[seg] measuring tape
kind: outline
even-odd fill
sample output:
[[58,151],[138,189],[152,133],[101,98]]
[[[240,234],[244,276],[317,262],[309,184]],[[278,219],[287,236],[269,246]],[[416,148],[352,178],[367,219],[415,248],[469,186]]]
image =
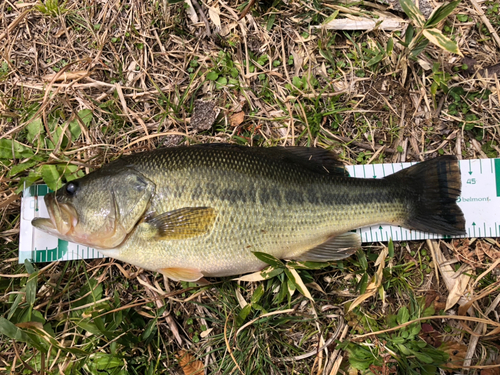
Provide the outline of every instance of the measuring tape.
[[[498,214],[500,209],[500,159],[459,160],[462,181],[461,196],[456,200],[465,217],[467,237],[498,237],[500,233]],[[401,241],[450,238],[450,236],[446,236],[415,231],[397,226],[382,225],[360,228],[355,231],[360,234],[363,242],[387,242],[391,237],[393,241]],[[346,167],[351,177],[366,178],[382,178],[417,163],[395,163],[393,164],[375,164],[350,166]]]
[[[465,216],[467,237],[498,237],[500,233],[499,219],[497,223],[497,215],[500,208],[500,159],[478,159],[459,161],[462,179],[462,192],[457,201]],[[27,259],[33,262],[49,262],[59,260],[68,260],[102,258],[105,257],[95,249],[61,240],[34,228],[31,224],[31,220],[36,217],[49,217],[43,198],[50,191],[46,185],[34,185],[24,190],[21,206],[22,213],[21,217],[19,262],[22,263]],[[363,243],[376,242],[387,242],[390,238],[394,241],[403,241],[448,238],[452,237],[410,230],[398,226],[376,225],[355,230],[361,237]],[[391,164],[375,164],[350,166],[346,167],[351,177],[364,178],[382,178],[417,163],[395,163]]]

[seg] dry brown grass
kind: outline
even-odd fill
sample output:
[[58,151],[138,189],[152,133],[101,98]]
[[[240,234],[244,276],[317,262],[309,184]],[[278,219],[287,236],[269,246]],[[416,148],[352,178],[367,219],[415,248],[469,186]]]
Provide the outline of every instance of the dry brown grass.
[[[499,72],[500,52],[500,17],[491,11],[495,2],[464,1],[439,27],[458,43],[467,60],[429,45],[416,61],[407,60],[405,47],[397,43],[399,31],[387,31],[345,32],[313,28],[337,10],[339,19],[356,15],[394,17],[407,22],[406,16],[378,3],[316,2],[301,0],[256,2],[243,20],[237,20],[247,2],[191,0],[200,22],[195,23],[182,3],[163,1],[71,1],[51,7],[7,0],[0,3],[0,139],[16,141],[34,150],[37,162],[20,174],[8,175],[13,167],[36,159],[21,157],[0,158],[0,235],[2,246],[0,313],[7,319],[17,295],[21,306],[30,307],[26,297],[27,269],[16,264],[21,199],[16,191],[29,172],[39,178],[41,164],[75,165],[87,172],[122,154],[186,143],[227,142],[246,143],[257,146],[282,145],[305,145],[334,148],[348,164],[423,160],[444,153],[467,159],[499,157],[500,94]],[[371,367],[372,374],[390,374],[396,367],[384,340],[366,333],[387,329],[384,316],[396,313],[401,306],[409,306],[412,295],[425,296],[432,289],[434,298],[424,303],[439,311],[449,292],[435,273],[417,272],[427,267],[420,255],[425,243],[397,244],[394,265],[415,264],[406,275],[409,286],[389,289],[386,302],[374,296],[355,317],[351,312],[343,322],[343,307],[359,294],[351,273],[361,276],[358,262],[347,263],[346,268],[310,272],[315,307],[296,294],[289,301],[274,305],[272,292],[266,293],[267,308],[288,318],[276,326],[253,324],[237,335],[238,295],[249,302],[260,284],[244,284],[241,290],[230,280],[211,287],[188,289],[128,266],[106,260],[48,265],[39,272],[33,307],[53,329],[60,347],[88,350],[86,355],[60,350],[41,356],[32,346],[0,336],[0,372],[21,373],[98,373],[87,353],[123,352],[129,373],[176,373],[179,368],[174,355],[181,349],[198,354],[208,373],[307,373],[324,374],[347,373],[349,365],[334,339],[356,340],[367,347],[377,347],[385,365]],[[496,364],[498,315],[498,268],[490,269],[500,248],[496,240],[480,240],[472,244],[449,243],[440,245],[447,259],[471,266],[467,271],[474,279],[487,269],[480,282],[469,284],[468,298],[480,297],[469,307],[475,319],[433,320],[420,337],[431,343],[446,342],[455,366]],[[130,325],[130,332],[143,339],[151,324],[158,334],[154,340],[144,339],[129,347],[104,333],[93,341],[79,323],[113,315],[122,310],[130,321],[141,318],[146,326]],[[93,279],[104,289],[99,304],[89,300],[83,315],[70,315],[79,308],[80,290]],[[77,112],[89,108],[94,116],[88,125],[79,120],[80,136],[65,143],[55,130],[67,131]],[[199,98],[213,103],[214,122],[199,121],[192,114]],[[378,53],[377,44],[385,49],[392,36],[395,50],[373,66],[367,63]],[[31,140],[27,125],[39,117],[44,125],[38,136]],[[469,373],[497,374],[496,370],[477,367]],[[361,315],[365,314],[377,325],[370,330]],[[23,325],[23,330],[40,334],[39,327]],[[17,323],[27,321],[16,313],[10,319]],[[258,319],[261,310],[253,310],[251,317]],[[210,333],[200,338],[203,325]],[[371,257],[369,273],[375,273]],[[82,362],[88,366],[75,372]]]

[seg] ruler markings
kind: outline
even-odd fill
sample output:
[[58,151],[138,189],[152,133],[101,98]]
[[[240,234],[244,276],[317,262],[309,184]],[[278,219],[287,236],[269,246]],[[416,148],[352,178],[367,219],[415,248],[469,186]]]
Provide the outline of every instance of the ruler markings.
[[494,171],[495,176],[496,188],[496,196],[499,197],[500,197],[500,159],[495,159],[494,161],[495,173]]

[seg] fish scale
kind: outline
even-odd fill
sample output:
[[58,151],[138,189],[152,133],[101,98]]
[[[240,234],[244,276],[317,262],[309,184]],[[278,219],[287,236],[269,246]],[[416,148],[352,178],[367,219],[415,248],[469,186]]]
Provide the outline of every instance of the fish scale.
[[[111,248],[101,246],[101,251],[106,255],[163,273],[175,279],[194,280],[203,276],[223,276],[255,271],[266,265],[254,256],[255,251],[268,253],[278,258],[322,261],[340,259],[350,255],[360,244],[359,236],[349,230],[376,223],[411,224],[414,228],[458,233],[463,230],[463,215],[452,199],[460,194],[460,175],[455,158],[444,157],[379,180],[346,177],[343,167],[329,151],[306,148],[252,148],[228,145],[211,145],[163,149],[124,157],[74,182],[78,189],[75,195],[70,197],[63,186],[51,199],[59,202],[49,211],[55,217],[78,213],[80,223],[91,222],[92,234],[77,226],[58,236],[76,236],[90,245],[109,244],[110,218],[102,218],[102,205],[109,205],[108,210],[115,221],[113,240],[121,242]],[[68,230],[55,219],[35,219],[34,224],[47,231],[55,231],[54,227]],[[106,237],[96,230],[102,222],[107,231]],[[127,199],[119,199],[121,192],[126,192]],[[432,192],[425,192],[425,187],[431,187]],[[443,211],[451,213],[443,218]]]

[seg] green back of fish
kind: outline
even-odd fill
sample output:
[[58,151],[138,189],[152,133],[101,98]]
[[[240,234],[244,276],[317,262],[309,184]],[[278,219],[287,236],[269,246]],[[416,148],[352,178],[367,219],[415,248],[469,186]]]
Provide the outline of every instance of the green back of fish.
[[204,146],[164,149],[123,158],[105,168],[115,169],[124,165],[134,169],[152,181],[157,186],[149,209],[156,215],[192,207],[213,209],[216,214],[214,224],[203,233],[187,238],[172,238],[153,239],[147,225],[139,226],[120,249],[120,257],[128,262],[132,258],[147,268],[156,269],[160,263],[173,267],[193,267],[203,269],[205,275],[234,274],[259,269],[263,264],[251,253],[257,251],[270,253],[279,258],[298,258],[309,249],[351,229],[376,222],[402,222],[405,218],[404,198],[398,188],[385,181],[347,178],[341,164],[327,151],[318,149],[290,148],[269,149],[228,146]]

